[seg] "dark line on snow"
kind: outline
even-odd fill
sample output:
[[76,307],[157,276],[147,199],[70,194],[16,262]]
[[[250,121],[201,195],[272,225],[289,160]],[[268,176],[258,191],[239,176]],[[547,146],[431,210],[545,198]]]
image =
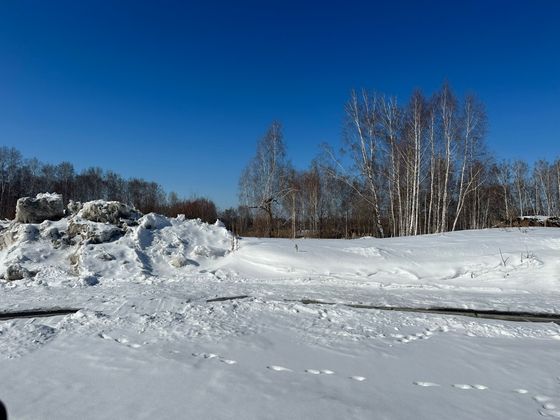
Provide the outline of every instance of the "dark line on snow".
[[224,297],[220,297],[209,299],[206,300],[207,303],[216,302],[227,301],[231,300],[235,300],[247,298],[250,296],[248,295],[240,295],[238,296]]
[[48,317],[65,315],[75,313],[81,309],[73,308],[51,308],[49,309],[32,309],[19,311],[9,312],[0,312],[0,320],[5,320],[23,318]]
[[361,304],[354,304],[330,302],[310,299],[303,299],[301,300],[292,300],[295,302],[299,302],[306,305],[312,304],[333,305],[340,305],[353,308],[362,309],[371,309],[387,311],[427,313],[449,315],[467,316],[476,318],[491,319],[522,322],[554,322],[560,325],[560,314],[548,313],[539,313],[519,311],[484,310],[459,308],[437,307],[420,308],[410,307],[402,307],[384,306]]

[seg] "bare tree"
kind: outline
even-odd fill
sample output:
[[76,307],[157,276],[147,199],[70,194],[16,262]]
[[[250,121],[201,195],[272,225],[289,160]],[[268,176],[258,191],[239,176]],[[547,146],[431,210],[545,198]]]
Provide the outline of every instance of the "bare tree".
[[511,220],[512,215],[510,211],[510,207],[509,202],[511,178],[511,166],[509,162],[505,161],[495,167],[495,171],[498,182],[502,190],[503,196],[504,204],[505,220]]
[[452,167],[451,166],[454,145],[454,141],[456,137],[456,113],[457,101],[449,85],[445,83],[439,96],[439,116],[441,124],[441,129],[443,140],[445,147],[445,163],[444,176],[442,188],[441,211],[441,218],[439,231],[443,232],[447,230],[447,221],[449,201],[449,187]]
[[528,174],[528,166],[526,162],[517,160],[513,165],[513,170],[514,182],[516,191],[517,203],[517,207],[520,216],[524,216],[527,205],[527,188],[528,182],[527,178]]
[[466,198],[477,186],[479,172],[473,170],[474,166],[474,162],[481,146],[480,143],[485,134],[486,128],[486,114],[483,105],[472,94],[466,97],[462,111],[463,114],[460,123],[458,139],[458,150],[460,162],[460,174],[458,177],[458,194],[456,200],[457,204],[452,229],[454,232],[465,203]]
[[274,218],[275,208],[283,197],[289,193],[290,189],[285,180],[287,163],[284,142],[280,123],[274,121],[264,136],[257,144],[256,154],[251,160],[242,173],[239,185],[241,202],[251,208],[263,211],[267,218],[267,228],[266,235],[271,238],[274,233]]
[[379,113],[377,108],[378,101],[376,96],[368,93],[364,90],[360,96],[353,90],[350,99],[346,106],[346,113],[349,129],[346,136],[346,143],[352,156],[354,164],[365,187],[365,192],[356,186],[354,177],[345,177],[356,193],[372,206],[372,219],[378,236],[383,238],[384,232],[381,220],[380,201],[378,192],[380,163],[378,159],[380,151],[380,139],[378,133]]

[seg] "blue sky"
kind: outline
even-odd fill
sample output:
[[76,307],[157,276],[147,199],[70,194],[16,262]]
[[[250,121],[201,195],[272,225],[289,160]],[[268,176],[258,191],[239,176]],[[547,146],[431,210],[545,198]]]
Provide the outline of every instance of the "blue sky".
[[79,169],[92,165],[156,181],[184,196],[199,195],[213,199],[221,208],[237,204],[237,177],[255,151],[255,145],[273,119],[283,122],[288,154],[296,167],[305,168],[324,141],[337,145],[341,136],[344,103],[352,88],[368,88],[395,95],[404,101],[415,87],[430,95],[447,79],[458,94],[474,91],[486,105],[489,117],[488,145],[500,158],[517,159],[557,158],[560,142],[560,2],[553,0],[529,2],[505,1],[450,1],[334,2],[283,2],[91,1],[5,1],[0,1],[0,144],[18,148],[26,157],[36,157],[47,162],[71,161]]

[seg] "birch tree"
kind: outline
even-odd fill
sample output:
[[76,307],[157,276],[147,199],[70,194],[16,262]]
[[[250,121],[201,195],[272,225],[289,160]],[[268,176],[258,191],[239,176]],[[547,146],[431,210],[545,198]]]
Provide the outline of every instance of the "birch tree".
[[239,185],[241,202],[251,208],[264,212],[266,216],[266,235],[271,238],[274,233],[274,218],[275,210],[281,199],[289,193],[289,186],[285,183],[286,167],[286,154],[280,122],[273,122],[266,133],[258,143],[256,153],[242,172]]
[[346,112],[349,128],[346,139],[353,161],[366,188],[365,194],[350,181],[358,195],[371,205],[373,224],[379,237],[384,237],[384,231],[382,227],[378,187],[380,163],[378,161],[379,146],[378,127],[378,101],[375,95],[368,94],[364,89],[359,96],[354,90],[346,107]]
[[443,232],[447,230],[447,221],[449,201],[449,188],[451,173],[451,167],[456,127],[456,109],[457,105],[455,97],[451,91],[450,86],[446,83],[443,87],[439,97],[439,115],[441,123],[441,129],[445,150],[444,176],[442,188],[441,211],[441,219],[439,231]]
[[456,199],[457,204],[455,211],[455,216],[452,227],[452,231],[455,230],[465,203],[466,196],[475,188],[479,178],[478,173],[474,171],[474,163],[478,151],[481,146],[480,142],[485,133],[486,127],[486,116],[483,105],[472,95],[468,95],[465,100],[462,111],[462,116],[458,136],[458,150],[460,154],[460,172],[458,175],[458,195]]

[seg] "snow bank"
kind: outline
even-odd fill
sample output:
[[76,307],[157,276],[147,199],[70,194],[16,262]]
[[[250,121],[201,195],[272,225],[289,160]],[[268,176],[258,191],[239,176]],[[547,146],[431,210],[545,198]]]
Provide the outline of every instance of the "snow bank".
[[[10,281],[19,280],[52,283],[65,279],[73,284],[94,285],[101,279],[106,280],[140,281],[150,277],[173,277],[226,255],[231,248],[232,236],[223,226],[206,224],[198,220],[173,219],[153,213],[142,216],[137,210],[122,203],[97,200],[80,205],[73,202],[74,213],[57,221],[46,220],[39,223],[21,223],[17,221],[0,226],[0,277]],[[58,203],[59,195],[37,195],[37,199]]]
[[558,290],[560,283],[558,276],[560,272],[560,229],[536,227],[463,231],[450,233],[385,239],[367,238],[351,240],[332,240],[310,239],[300,240],[247,238],[240,241],[240,246],[230,267],[241,275],[265,277],[274,280],[287,277],[320,278],[323,283],[342,281],[382,288],[406,288],[442,290],[453,288],[508,290]]

